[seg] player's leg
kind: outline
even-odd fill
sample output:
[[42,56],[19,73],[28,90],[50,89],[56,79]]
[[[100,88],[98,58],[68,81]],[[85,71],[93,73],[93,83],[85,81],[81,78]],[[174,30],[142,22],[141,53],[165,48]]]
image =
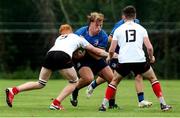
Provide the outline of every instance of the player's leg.
[[[98,85],[99,85],[105,82],[106,82],[106,80],[98,76],[97,79],[93,80],[90,85],[90,87],[91,85],[94,90]],[[113,58],[112,60],[111,58],[109,65],[113,72],[115,70],[118,63],[118,59],[117,58]]]
[[[113,73],[112,69],[108,66],[106,66],[106,67],[102,69],[99,73],[99,76],[105,80],[109,83],[112,81],[113,77]],[[115,104],[115,97],[116,93],[115,92],[114,97],[113,95],[109,101],[109,108],[118,108],[117,104]]]
[[157,79],[157,78],[151,66],[144,74],[143,72],[143,76],[144,76],[151,82],[152,86],[152,88],[155,94],[159,100],[161,108],[161,110],[166,111],[171,109],[172,107],[166,104],[165,99],[164,99],[160,83]]
[[138,105],[140,108],[149,107],[152,105],[152,102],[150,102],[146,100],[144,100],[144,96],[143,87],[144,89],[143,82],[143,78],[139,73],[137,76],[136,74],[135,81],[135,86],[138,98]]
[[114,74],[113,80],[111,82],[108,86],[105,93],[105,98],[103,100],[101,107],[100,106],[99,111],[106,111],[106,109],[108,105],[109,100],[113,98],[114,97],[116,93],[116,89],[119,83],[122,79],[123,77],[115,71]]
[[13,99],[14,99],[14,95],[18,94],[19,92],[26,91],[30,90],[39,89],[43,88],[46,84],[48,80],[51,75],[52,71],[46,68],[42,67],[39,75],[39,81],[33,82],[28,82],[23,84],[16,87],[8,88],[6,90],[6,101],[8,105],[8,106],[12,107]]
[[78,83],[78,78],[75,70],[73,66],[72,68],[60,70],[60,72],[69,82],[69,84],[63,89],[55,100],[54,99],[51,105],[50,104],[50,109],[55,110],[62,110],[64,109],[61,104],[64,99],[73,92],[76,87]]
[[[92,88],[94,89],[99,85],[107,81],[104,80],[104,79],[98,76],[98,78],[94,80],[93,81],[91,84]],[[111,59],[109,64],[110,68],[114,71],[115,70],[118,63],[118,59],[116,58],[112,58],[114,59]]]
[[93,80],[88,86],[86,92],[86,94],[88,98],[92,96],[94,89],[101,84],[105,82],[106,82],[106,80],[102,78],[99,76],[98,75],[97,79]]
[[79,72],[80,78],[78,84],[74,91],[73,90],[72,96],[70,101],[73,106],[77,106],[78,100],[77,99],[79,90],[84,87],[90,84],[94,78],[94,75],[92,71],[89,67],[85,66],[83,68],[82,66],[79,70]]

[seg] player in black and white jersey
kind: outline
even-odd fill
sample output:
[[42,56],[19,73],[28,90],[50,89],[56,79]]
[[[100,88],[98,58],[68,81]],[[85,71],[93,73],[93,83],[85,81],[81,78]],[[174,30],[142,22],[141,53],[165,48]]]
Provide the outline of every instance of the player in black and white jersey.
[[[142,76],[138,74],[135,78],[135,86],[137,94],[138,100],[138,106],[141,108],[150,107],[152,104],[153,103],[149,101],[144,99],[143,83],[143,79]],[[99,85],[105,81],[101,81],[103,80],[98,78],[100,77],[96,78],[98,79],[93,80],[89,86],[87,88],[86,93],[89,98],[93,93],[94,89]],[[123,24],[125,23],[123,14],[122,16],[122,19],[116,23],[111,32],[108,38],[109,40],[109,42],[111,42],[113,37],[114,31]],[[118,58],[116,57],[115,57],[111,59],[109,63],[109,65],[113,71],[114,71],[118,62]],[[134,22],[139,24],[141,22],[137,19],[132,20],[134,21]],[[115,50],[116,53],[118,53],[119,49],[118,45]],[[114,101],[110,100],[109,103],[113,102]]]
[[44,87],[49,79],[53,71],[59,70],[59,71],[69,82],[69,83],[60,93],[57,97],[58,98],[54,99],[49,108],[53,110],[62,110],[64,109],[61,103],[68,95],[72,93],[73,89],[74,90],[78,83],[78,77],[76,72],[73,66],[72,59],[73,52],[77,49],[81,47],[86,49],[90,51],[94,54],[105,57],[109,54],[102,49],[96,48],[83,38],[78,36],[78,35],[72,33],[72,29],[70,25],[66,24],[63,25],[61,25],[60,30],[61,35],[57,38],[53,47],[48,51],[41,69],[39,76],[39,81],[33,82],[28,82],[23,84],[16,87],[8,88],[6,90],[6,101],[9,107],[12,107],[14,96],[19,93],[25,91],[29,90],[40,89]]
[[136,16],[136,9],[132,6],[128,6],[124,8],[122,12],[125,17],[125,23],[116,29],[114,33],[113,38],[111,45],[109,49],[109,55],[107,60],[111,59],[113,56],[117,45],[120,47],[118,57],[118,63],[113,79],[106,89],[106,93],[101,106],[99,110],[101,111],[105,111],[106,109],[106,105],[111,97],[115,94],[116,89],[121,79],[126,76],[132,71],[135,75],[141,74],[142,75],[149,80],[152,86],[152,88],[155,94],[159,100],[161,109],[163,111],[167,111],[171,109],[172,107],[166,104],[166,103],[163,96],[160,84],[152,68],[148,62],[147,62],[143,48],[143,44],[145,44],[149,58],[151,64],[155,62],[155,58],[153,55],[153,47],[148,37],[148,34],[145,28],[140,25],[136,23],[135,24],[133,20]]

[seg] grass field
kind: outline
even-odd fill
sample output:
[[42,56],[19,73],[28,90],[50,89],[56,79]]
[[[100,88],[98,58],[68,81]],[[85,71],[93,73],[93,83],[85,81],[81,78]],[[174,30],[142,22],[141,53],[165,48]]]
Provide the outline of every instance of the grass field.
[[123,80],[120,84],[118,88],[116,100],[121,109],[108,110],[105,112],[99,112],[98,109],[102,101],[104,94],[106,84],[101,85],[94,91],[94,95],[89,99],[87,99],[85,93],[85,89],[82,89],[79,94],[79,102],[78,107],[72,107],[69,101],[70,97],[66,98],[62,103],[65,108],[65,111],[53,111],[48,109],[49,106],[52,100],[51,99],[56,97],[61,89],[68,83],[64,80],[50,80],[45,88],[40,90],[32,91],[21,93],[15,96],[13,109],[8,107],[5,102],[5,95],[4,90],[6,87],[18,85],[27,81],[25,80],[0,80],[0,117],[180,117],[180,80],[161,80],[162,90],[163,88],[165,98],[167,103],[173,106],[172,111],[162,112],[160,109],[159,103],[152,91],[151,86],[148,81],[144,81],[145,90],[145,98],[153,102],[153,106],[150,108],[137,108],[137,99],[134,84],[134,80]]

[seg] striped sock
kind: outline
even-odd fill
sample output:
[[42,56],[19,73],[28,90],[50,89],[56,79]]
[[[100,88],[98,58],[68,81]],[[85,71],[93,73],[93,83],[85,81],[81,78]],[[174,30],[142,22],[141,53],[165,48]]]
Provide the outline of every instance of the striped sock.
[[113,97],[116,92],[116,87],[110,84],[109,83],[107,90],[106,88],[106,93],[105,98],[109,100]]
[[91,85],[94,90],[97,86],[98,86],[96,82],[96,80],[93,80],[92,84]]
[[54,105],[59,106],[60,105],[60,101],[59,101],[56,99],[54,99],[53,102]]
[[139,103],[140,102],[144,100],[144,92],[139,92],[141,93],[137,93]]
[[13,94],[15,95],[19,93],[19,89],[18,91],[17,87],[13,87],[12,90]]
[[159,81],[155,80],[157,81],[152,82],[152,87],[155,94],[158,98],[160,102],[160,103],[165,104],[166,104],[166,103],[162,94],[161,86],[160,85]]

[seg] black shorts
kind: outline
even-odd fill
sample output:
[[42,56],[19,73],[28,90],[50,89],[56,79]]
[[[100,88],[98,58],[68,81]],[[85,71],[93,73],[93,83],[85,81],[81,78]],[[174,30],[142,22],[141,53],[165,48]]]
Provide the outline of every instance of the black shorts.
[[117,68],[118,60],[117,58],[112,58],[109,63],[109,65],[113,71],[114,70]]
[[94,75],[97,75],[101,70],[107,66],[108,66],[105,60],[105,59],[102,58],[98,60],[94,58],[88,54],[86,53],[84,57],[79,60],[73,60],[75,69],[78,71],[79,71],[81,67],[86,67],[84,66],[89,67],[90,67]]
[[145,72],[150,69],[150,64],[147,62],[142,62],[140,63],[118,63],[116,70],[118,73],[124,77],[126,76],[131,72],[133,72],[135,76],[139,74],[141,74]]
[[51,51],[49,52],[48,52],[45,58],[44,62],[42,66],[48,69],[54,70],[53,71],[62,69],[71,68],[73,65],[71,57],[66,53],[62,51]]

